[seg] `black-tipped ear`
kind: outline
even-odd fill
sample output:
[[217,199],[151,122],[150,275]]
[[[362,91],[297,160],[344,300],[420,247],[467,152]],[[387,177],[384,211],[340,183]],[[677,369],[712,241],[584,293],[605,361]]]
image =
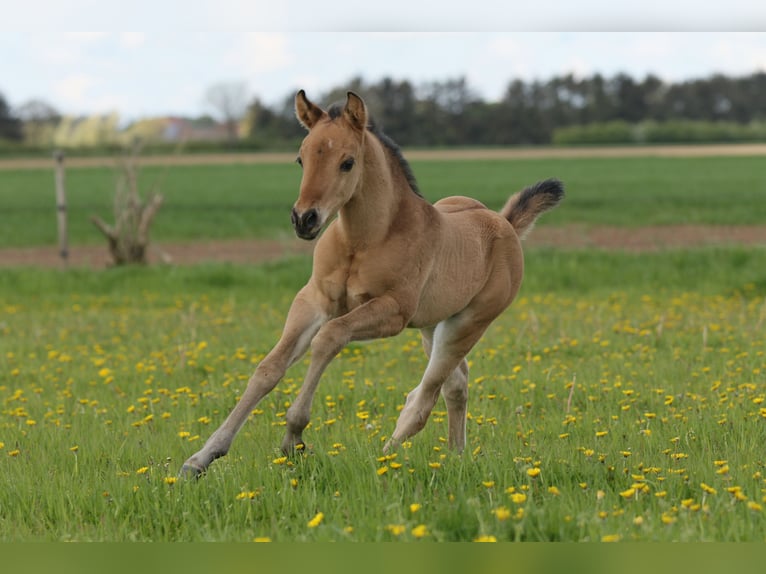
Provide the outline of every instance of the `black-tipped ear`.
[[361,98],[353,92],[349,91],[347,94],[347,101],[344,110],[344,116],[355,129],[362,131],[366,129],[368,120],[367,110],[366,106]]
[[308,100],[306,96],[305,91],[301,89],[296,95],[295,100],[295,112],[298,120],[302,126],[309,130],[322,118],[325,113],[323,110]]

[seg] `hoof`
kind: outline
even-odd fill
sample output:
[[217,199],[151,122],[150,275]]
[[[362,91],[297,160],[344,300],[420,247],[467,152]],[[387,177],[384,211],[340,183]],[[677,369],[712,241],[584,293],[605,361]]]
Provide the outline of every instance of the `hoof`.
[[188,463],[185,463],[179,473],[179,478],[184,479],[196,479],[201,477],[205,473],[205,469]]
[[306,452],[306,445],[302,440],[294,444],[285,444],[284,442],[281,448],[282,453],[286,456],[291,456],[297,453],[301,453]]

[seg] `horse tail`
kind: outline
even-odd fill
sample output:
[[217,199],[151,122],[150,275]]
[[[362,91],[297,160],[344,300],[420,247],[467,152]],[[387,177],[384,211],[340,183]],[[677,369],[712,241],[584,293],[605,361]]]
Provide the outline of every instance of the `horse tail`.
[[557,205],[564,198],[564,188],[562,182],[556,179],[546,179],[522,190],[511,196],[499,213],[509,221],[516,231],[521,240],[531,231],[538,216]]

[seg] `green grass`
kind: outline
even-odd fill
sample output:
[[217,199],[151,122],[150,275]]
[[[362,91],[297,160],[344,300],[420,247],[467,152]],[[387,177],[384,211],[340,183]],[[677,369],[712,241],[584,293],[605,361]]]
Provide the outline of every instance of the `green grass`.
[[[540,225],[574,224],[632,226],[690,223],[719,224],[762,224],[766,219],[766,180],[763,176],[763,157],[722,157],[714,158],[651,158],[563,159],[492,161],[413,161],[413,167],[424,195],[432,201],[448,195],[470,195],[497,210],[512,192],[541,179],[556,176],[565,183],[568,194],[565,204],[541,220]],[[290,236],[289,211],[298,194],[300,171],[294,164],[197,166],[143,169],[141,183],[147,189],[157,182],[166,199],[153,228],[154,239],[165,241]],[[51,245],[56,243],[53,172],[41,171],[0,171],[0,246]],[[88,219],[95,212],[110,221],[116,172],[108,169],[71,169],[67,172],[70,236],[72,244],[103,242],[102,237]]]
[[[492,326],[471,356],[468,445],[463,457],[447,452],[446,417],[440,402],[423,432],[389,459],[380,458],[382,441],[392,430],[405,393],[415,385],[426,363],[415,331],[384,341],[350,345],[330,366],[318,391],[306,437],[311,452],[290,460],[280,459],[283,413],[297,391],[307,363],[298,363],[246,424],[228,456],[214,463],[203,480],[170,484],[184,458],[195,451],[235,403],[255,365],[277,340],[291,297],[310,272],[308,259],[299,258],[259,267],[212,266],[94,271],[6,270],[0,276],[0,540],[249,541],[262,536],[277,541],[357,540],[472,540],[485,535],[501,540],[680,540],[763,541],[766,522],[763,506],[766,399],[762,381],[766,368],[766,252],[761,249],[720,249],[635,255],[529,250],[526,278],[517,302]],[[308,525],[320,512],[323,518],[315,528]]]

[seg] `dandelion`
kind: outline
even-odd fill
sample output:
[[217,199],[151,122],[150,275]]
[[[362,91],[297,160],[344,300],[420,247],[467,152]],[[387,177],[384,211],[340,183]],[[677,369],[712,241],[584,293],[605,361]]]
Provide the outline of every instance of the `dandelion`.
[[717,493],[716,489],[710,486],[703,482],[703,483],[700,484],[701,489],[706,493],[711,495],[715,495]]
[[492,535],[481,535],[476,538],[472,541],[479,543],[496,543],[497,541],[496,537]]
[[437,462],[432,462],[428,463],[428,465],[430,468],[435,470],[441,468],[441,463]]
[[601,542],[618,542],[621,540],[621,536],[618,534],[608,534],[610,535],[605,535],[601,537]]
[[272,463],[276,465],[282,465],[286,463],[289,457],[285,456],[281,456],[283,457],[279,457],[272,460]]
[[389,469],[389,467],[387,466],[383,466],[379,468],[378,468],[376,472],[377,476],[381,476],[387,473]]
[[149,467],[147,466],[143,466],[136,470],[136,474],[145,474],[149,469]]
[[424,537],[429,534],[427,527],[423,524],[419,524],[413,528],[411,532],[414,537],[419,539]]
[[512,493],[510,496],[512,502],[516,504],[523,504],[527,499],[527,495],[523,493],[519,492],[515,493]]
[[269,537],[264,537],[266,536],[262,537],[257,537],[253,539],[254,544],[255,543],[269,543],[273,540]]
[[762,509],[762,505],[753,501],[748,501],[747,506],[750,510],[755,511],[761,511]]
[[622,498],[627,499],[633,498],[636,492],[636,489],[631,487],[619,493]]
[[386,530],[395,536],[400,536],[406,529],[404,525],[396,524],[390,524],[386,526]]
[[419,511],[421,507],[421,504],[419,503],[413,503],[409,505],[409,508],[410,512],[414,514],[415,513]]
[[309,528],[315,528],[321,524],[324,518],[324,514],[322,512],[318,512],[307,524]]
[[79,450],[79,446],[77,445],[71,446],[69,450],[74,453],[75,453]]
[[15,449],[13,450],[8,452],[8,456],[15,457],[17,457],[20,453],[21,452],[19,449]]
[[491,488],[494,487],[495,483],[494,481],[484,481],[483,480],[482,485],[487,488]]
[[559,496],[561,493],[559,489],[555,486],[549,486],[547,490],[549,491],[547,492],[551,494],[554,496]]
[[171,476],[167,477],[165,477],[164,480],[165,484],[172,485],[176,483],[177,481],[177,477]]
[[528,468],[526,472],[529,477],[533,478],[537,478],[541,473],[541,469],[536,467],[534,468]]
[[502,506],[493,510],[492,512],[499,521],[505,521],[511,517],[511,511],[506,507]]

